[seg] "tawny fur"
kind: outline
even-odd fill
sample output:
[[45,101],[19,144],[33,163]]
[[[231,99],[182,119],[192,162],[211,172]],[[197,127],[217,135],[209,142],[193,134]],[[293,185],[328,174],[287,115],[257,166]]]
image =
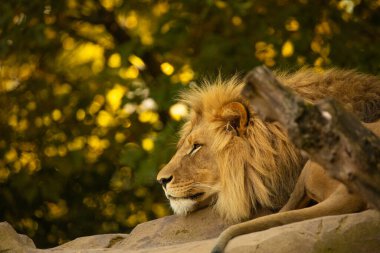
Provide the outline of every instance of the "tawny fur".
[[[296,181],[305,162],[300,153],[292,144],[279,124],[261,121],[240,94],[243,84],[237,77],[226,81],[218,78],[214,81],[206,81],[199,87],[194,87],[182,94],[180,100],[189,106],[192,112],[190,117],[180,132],[181,138],[178,144],[178,151],[169,164],[159,172],[157,179],[168,178],[174,175],[174,179],[167,185],[171,191],[184,196],[200,192],[196,186],[202,185],[202,191],[210,190],[215,197],[209,203],[214,205],[215,210],[228,221],[235,223],[250,218],[258,208],[270,209],[275,211],[284,206],[294,188]],[[286,85],[293,89],[307,100],[312,102],[330,96],[343,103],[348,110],[356,114],[362,121],[371,122],[380,118],[380,80],[376,77],[351,71],[337,70],[332,69],[324,72],[316,72],[312,70],[302,70],[293,74],[277,73],[278,78]],[[191,160],[181,148],[187,145],[186,149],[191,149],[188,143],[197,138],[193,133],[196,128],[201,126],[205,129],[205,133],[198,131],[198,135],[207,135],[211,143],[208,148],[212,151],[212,157],[216,167],[215,178],[209,175],[210,180],[200,183],[198,179],[203,177],[201,172],[211,168],[201,168],[205,161],[197,160],[198,154]],[[244,135],[238,136],[225,131],[229,123],[223,116],[222,109],[231,102],[238,102],[244,104],[249,110],[250,121]],[[193,166],[193,172],[186,166]],[[184,209],[183,214],[188,212]]]
[[300,171],[302,158],[299,153],[287,139],[286,135],[276,123],[268,124],[257,118],[252,118],[246,133],[244,142],[225,132],[226,121],[218,116],[223,106],[231,102],[241,102],[248,106],[240,95],[243,85],[239,79],[235,78],[225,81],[219,78],[212,82],[205,82],[199,87],[195,87],[182,94],[181,101],[189,106],[194,112],[181,131],[181,136],[186,136],[200,120],[207,120],[209,129],[213,129],[213,144],[211,149],[215,151],[217,156],[217,166],[219,170],[220,178],[219,190],[215,210],[228,221],[235,223],[249,218],[257,208],[263,208],[277,210],[282,207],[290,195]]

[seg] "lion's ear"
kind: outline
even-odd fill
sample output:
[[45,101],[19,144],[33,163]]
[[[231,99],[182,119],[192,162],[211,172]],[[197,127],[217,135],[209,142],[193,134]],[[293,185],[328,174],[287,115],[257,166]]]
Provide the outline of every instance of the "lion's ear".
[[231,102],[222,107],[221,111],[221,115],[222,119],[226,121],[226,130],[229,131],[233,131],[239,136],[243,136],[246,131],[247,127],[249,123],[249,112],[248,110],[242,103],[238,102]]

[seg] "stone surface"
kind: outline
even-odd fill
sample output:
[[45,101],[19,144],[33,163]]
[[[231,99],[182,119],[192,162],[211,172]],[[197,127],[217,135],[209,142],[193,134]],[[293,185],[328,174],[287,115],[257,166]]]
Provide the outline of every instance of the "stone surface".
[[96,249],[111,248],[116,244],[121,241],[125,240],[129,235],[127,234],[104,234],[100,235],[96,235],[92,236],[81,237],[69,242],[54,248],[52,249],[56,250],[75,249]]
[[178,216],[174,215],[143,223],[139,225],[133,230],[128,238],[115,245],[114,248],[141,249],[151,247],[165,246],[193,241],[203,240],[217,237],[228,225],[224,223],[222,219],[213,212],[212,209],[204,209],[187,216]]
[[28,252],[25,250],[30,249],[35,249],[35,246],[32,240],[28,237],[24,235],[20,234],[18,234],[7,222],[4,222],[0,223],[0,252]]
[[[34,252],[38,253],[55,252],[70,253],[79,252],[84,253],[107,252],[117,253],[128,252],[132,253],[165,252],[194,252],[199,253],[210,252],[217,239],[206,239],[216,236],[216,231],[225,225],[218,224],[218,217],[207,217],[207,212],[198,212],[188,217],[171,216],[145,223],[140,225],[129,235],[123,234],[99,235],[79,238],[55,248],[45,250],[37,249],[29,238],[17,234],[7,222],[0,223],[0,252]],[[320,253],[324,252],[345,253],[380,253],[380,212],[369,210],[361,213],[323,217],[273,228],[265,231],[240,236],[232,240],[227,247],[226,252],[286,253],[295,252]]]

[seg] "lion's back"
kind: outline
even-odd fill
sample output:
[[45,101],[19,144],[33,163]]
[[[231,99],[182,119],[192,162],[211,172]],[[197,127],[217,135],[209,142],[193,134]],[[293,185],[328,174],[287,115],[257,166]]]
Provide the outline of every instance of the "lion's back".
[[279,74],[278,76],[280,80],[288,86],[292,88],[303,97],[308,100],[314,102],[324,98],[334,98],[344,105],[346,109],[354,113],[364,122],[373,122],[380,119],[380,78],[376,76],[360,73],[350,70],[344,70],[332,69],[322,72],[316,72],[310,69],[301,70],[291,74]]

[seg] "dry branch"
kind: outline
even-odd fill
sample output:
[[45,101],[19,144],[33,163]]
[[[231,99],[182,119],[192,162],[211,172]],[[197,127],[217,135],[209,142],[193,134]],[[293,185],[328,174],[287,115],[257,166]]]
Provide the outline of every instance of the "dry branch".
[[380,139],[365,127],[361,123],[353,114],[347,112],[335,100],[324,100],[314,105],[307,103],[291,90],[281,84],[266,67],[257,67],[247,74],[245,79],[246,85],[243,94],[263,117],[268,120],[275,120],[281,123],[296,146],[309,154],[312,160],[319,163],[329,172],[331,176],[347,185],[349,189],[360,194],[369,204],[380,210]]

